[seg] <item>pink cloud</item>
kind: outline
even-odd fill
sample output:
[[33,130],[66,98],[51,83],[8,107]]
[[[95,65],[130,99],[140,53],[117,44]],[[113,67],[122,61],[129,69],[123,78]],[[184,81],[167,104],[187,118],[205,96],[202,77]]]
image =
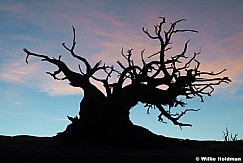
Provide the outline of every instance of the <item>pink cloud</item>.
[[[77,30],[77,39],[79,44],[77,44],[77,52],[86,57],[93,63],[102,60],[108,64],[115,64],[118,59],[122,60],[121,53],[121,47],[124,47],[124,51],[131,48],[134,48],[134,60],[140,62],[140,54],[141,50],[146,49],[145,54],[146,56],[158,51],[158,43],[151,40],[142,32],[141,27],[144,26],[153,32],[153,25],[159,22],[158,17],[165,12],[170,15],[167,19],[168,24],[172,21],[179,15],[186,15],[184,10],[169,11],[165,8],[172,7],[164,3],[162,9],[155,9],[151,6],[147,6],[147,11],[134,5],[128,15],[124,15],[133,23],[129,23],[125,20],[118,19],[118,16],[109,14],[104,11],[98,10],[93,6],[86,7],[86,3],[78,3],[70,1],[62,1],[54,11],[50,9],[55,7],[56,3],[50,3],[50,4],[39,2],[38,6],[40,11],[45,10],[40,14],[36,12],[27,5],[22,5],[18,4],[7,7],[5,10],[25,16],[35,24],[48,32],[53,31],[59,31],[61,36],[63,33],[72,35],[70,26],[74,25]],[[200,59],[202,59],[202,69],[210,71],[213,70],[217,71],[223,68],[228,68],[227,75],[238,81],[242,81],[240,75],[243,68],[241,65],[242,61],[242,41],[243,43],[242,31],[231,37],[219,39],[215,37],[214,33],[219,30],[212,20],[208,23],[202,22],[200,24],[202,30],[198,29],[199,31],[198,37],[190,42],[191,50],[196,51],[203,45],[203,50]],[[25,79],[34,75],[39,81],[39,77],[34,74],[41,74],[45,75],[41,69],[36,70],[33,64],[20,66],[15,63],[14,68],[21,70],[23,72],[17,72],[13,70],[8,70],[9,74],[5,73],[0,76],[6,80],[16,82],[26,82]],[[65,93],[76,93],[76,90],[67,88],[63,89],[62,86],[71,87],[66,83],[59,82],[58,84],[51,79],[47,79],[47,84],[42,84],[38,88],[53,95]],[[175,38],[175,51],[180,51],[187,34],[183,34],[183,36]],[[45,52],[53,48],[50,40],[45,44],[38,44],[39,48],[33,50],[37,51],[39,49]],[[33,38],[18,36],[17,39],[22,40],[31,40]],[[183,25],[190,27],[194,22],[186,21]],[[82,48],[83,46],[90,55],[86,55]],[[97,49],[92,55],[90,51],[94,50],[93,49]],[[49,54],[55,53],[52,49]],[[61,43],[67,40],[60,40]],[[69,59],[68,63],[73,63]],[[29,70],[32,65],[33,70]],[[237,54],[236,56],[228,54]],[[60,45],[59,49],[63,49]]]
[[17,4],[7,5],[2,5],[0,6],[0,10],[9,12],[10,13],[12,14],[8,16],[15,18],[16,19],[22,18],[20,19],[31,19],[34,15],[34,13],[29,10],[25,5],[20,3],[15,3]]
[[[206,53],[210,53],[205,55],[207,56],[203,59],[206,61],[206,65],[213,65],[212,67],[218,68],[217,67],[222,69],[223,67],[229,69],[226,73],[234,79],[238,80],[235,82],[239,82],[243,83],[242,79],[239,80],[240,76],[242,75],[243,65],[242,66],[243,60],[243,50],[242,35],[243,32],[235,32],[235,34],[231,36],[221,39],[222,40],[215,39],[211,37],[208,41],[206,49]],[[206,57],[212,55],[213,60],[207,59]]]
[[3,65],[2,66],[0,74],[0,78],[3,80],[9,81],[10,82],[23,84],[27,84],[24,79],[30,75],[36,73],[37,69],[36,65],[30,65],[29,67],[25,66],[23,66],[23,62],[19,61],[13,61],[15,62],[5,64]]
[[22,61],[18,61],[14,62],[8,63],[2,66],[0,74],[0,78],[1,80],[16,84],[25,86],[38,88],[41,92],[46,92],[50,95],[62,95],[77,94],[81,94],[82,90],[77,89],[70,86],[67,82],[63,81],[59,81],[53,80],[53,78],[44,73],[46,69],[50,68],[49,66],[47,67],[43,65],[45,64],[36,63],[26,64]]

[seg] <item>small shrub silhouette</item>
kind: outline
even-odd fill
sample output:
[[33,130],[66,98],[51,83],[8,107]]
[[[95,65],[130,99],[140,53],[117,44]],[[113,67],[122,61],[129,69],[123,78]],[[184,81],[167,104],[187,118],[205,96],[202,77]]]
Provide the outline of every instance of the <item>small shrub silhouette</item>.
[[237,141],[237,138],[238,134],[234,134],[233,136],[232,132],[229,137],[229,132],[227,126],[225,131],[223,131],[223,137],[225,142],[230,141]]

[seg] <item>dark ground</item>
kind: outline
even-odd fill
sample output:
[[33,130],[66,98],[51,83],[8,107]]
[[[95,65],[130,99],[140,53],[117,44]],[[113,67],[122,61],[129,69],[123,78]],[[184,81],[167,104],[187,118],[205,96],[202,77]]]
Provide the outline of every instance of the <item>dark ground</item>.
[[173,162],[196,162],[196,157],[209,157],[218,159],[218,157],[222,157],[241,158],[243,163],[243,141],[233,142],[200,141],[184,140],[169,141],[169,143],[164,143],[165,145],[157,149],[149,148],[143,148],[123,146],[110,145],[99,143],[84,141],[78,141],[64,140],[56,138],[46,137],[20,136],[16,136],[12,137],[8,136],[0,136],[0,162],[50,162],[115,162],[136,163]]

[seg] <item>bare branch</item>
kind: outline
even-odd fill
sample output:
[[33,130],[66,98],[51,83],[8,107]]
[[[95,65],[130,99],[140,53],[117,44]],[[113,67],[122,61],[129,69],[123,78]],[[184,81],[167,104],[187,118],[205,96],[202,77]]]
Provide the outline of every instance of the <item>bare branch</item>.
[[63,47],[70,52],[73,57],[76,58],[84,63],[87,69],[87,73],[91,68],[91,67],[87,60],[85,58],[75,54],[74,50],[76,43],[75,39],[76,37],[75,29],[72,25],[73,33],[73,37],[72,46],[73,47],[69,48],[64,44],[66,43],[62,43]]
[[145,60],[144,59],[143,55],[145,51],[145,49],[141,51],[141,60],[144,67],[146,64]]
[[228,69],[223,69],[223,70],[217,73],[211,72],[199,72],[198,75],[206,75],[204,74],[209,75],[216,76],[221,74],[227,70]]
[[80,64],[78,66],[79,70],[82,75],[86,75],[85,74],[82,70]]
[[226,132],[223,131],[224,137],[223,135],[224,141],[229,141],[229,137],[228,139],[229,133],[227,127],[226,128]]
[[149,29],[145,30],[144,26],[142,29],[145,34],[152,39],[158,39],[158,36],[153,36],[149,34],[148,30]]
[[149,56],[148,58],[150,58],[156,55],[160,54],[160,51],[157,52]]
[[198,33],[198,31],[189,29],[185,29],[181,30],[174,30],[173,33],[184,32],[193,32]]
[[40,60],[43,61],[50,60],[50,58],[48,56],[39,54],[33,53],[29,51],[25,48],[23,50],[27,55],[26,54],[26,59],[25,60],[28,65],[28,60],[29,56],[32,56],[30,55],[35,56],[36,56],[44,59]]
[[60,69],[56,71],[54,71],[54,73],[49,72],[45,72],[50,75],[56,80],[62,80],[55,76],[57,75],[62,72],[61,71]]
[[184,126],[193,126],[190,124],[178,122],[179,118],[181,118],[181,116],[182,116],[188,111],[198,111],[198,109],[188,109],[183,112],[176,118],[172,117],[169,113],[165,111],[163,107],[160,105],[156,105],[156,106],[159,110],[160,112],[160,116],[159,114],[158,119],[159,121],[163,120],[162,117],[163,116],[164,116],[169,119],[169,120],[173,122],[174,125],[177,125],[181,127]]

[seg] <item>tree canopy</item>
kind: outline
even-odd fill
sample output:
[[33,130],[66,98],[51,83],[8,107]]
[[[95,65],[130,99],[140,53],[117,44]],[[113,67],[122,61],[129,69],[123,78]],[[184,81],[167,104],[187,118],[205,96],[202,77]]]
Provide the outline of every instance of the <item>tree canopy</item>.
[[[80,71],[76,72],[70,69],[66,63],[62,60],[61,55],[57,58],[51,58],[47,55],[31,52],[25,48],[23,49],[26,54],[26,63],[28,63],[30,56],[42,58],[41,60],[57,66],[57,70],[53,72],[46,72],[56,80],[68,80],[71,86],[83,88],[84,96],[80,104],[80,117],[68,117],[72,122],[81,121],[84,123],[90,121],[98,123],[102,119],[111,119],[107,117],[113,117],[115,122],[120,117],[129,115],[129,110],[139,102],[143,103],[148,113],[151,108],[159,109],[158,121],[165,122],[164,117],[176,125],[181,126],[191,126],[191,124],[180,122],[179,119],[185,114],[190,111],[198,111],[198,109],[185,109],[180,112],[174,111],[173,108],[179,106],[185,107],[186,102],[179,97],[186,97],[184,99],[190,99],[195,97],[199,97],[203,103],[205,96],[211,96],[214,90],[214,87],[223,83],[228,83],[232,81],[227,77],[221,77],[221,75],[226,69],[219,72],[210,72],[200,70],[200,63],[197,58],[201,51],[194,53],[191,58],[186,54],[190,40],[183,43],[183,48],[179,54],[168,55],[172,48],[172,44],[173,36],[185,32],[198,33],[198,31],[191,29],[177,29],[177,25],[187,20],[181,19],[170,24],[169,28],[165,30],[166,17],[159,17],[160,23],[154,26],[153,33],[143,27],[142,30],[149,39],[158,40],[159,50],[148,56],[148,58],[144,57],[145,50],[142,50],[140,54],[134,54],[133,48],[126,51],[122,48],[121,54],[126,62],[118,60],[115,66],[109,66],[99,61],[95,64],[91,65],[88,60],[75,52],[76,42],[76,33],[73,26],[73,38],[71,47],[66,46],[63,42],[62,46],[70,53],[73,58],[78,60],[84,65],[85,69],[80,65],[78,65]],[[103,84],[105,92],[102,92],[95,84],[91,82],[91,79]],[[141,62],[137,63],[133,60],[134,55],[139,55]],[[99,71],[105,72],[106,75],[102,78],[96,76]],[[114,83],[110,80],[113,74],[117,77]],[[60,73],[64,74],[64,78],[57,78]]]

